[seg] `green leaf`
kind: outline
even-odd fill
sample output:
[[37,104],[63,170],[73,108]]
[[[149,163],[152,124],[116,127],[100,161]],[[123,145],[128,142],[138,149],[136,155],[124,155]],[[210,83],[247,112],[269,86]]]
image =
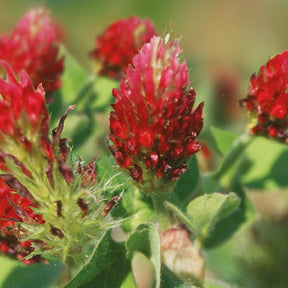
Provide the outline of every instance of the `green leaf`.
[[200,231],[198,231],[198,227],[194,225],[193,221],[183,212],[176,206],[173,204],[166,201],[165,204],[166,207],[173,212],[176,216],[193,234],[197,236],[200,234]]
[[187,284],[174,273],[164,265],[162,263],[161,270],[161,288],[188,288],[192,286],[188,284]]
[[233,145],[234,141],[236,140],[238,136],[232,132],[227,130],[220,129],[212,126],[210,129],[211,129],[211,132],[214,137],[216,141],[218,150],[220,151],[222,155],[224,155],[230,150]]
[[53,283],[59,279],[63,273],[65,269],[64,263],[56,262],[51,261],[50,264],[39,263],[29,266],[23,264],[18,261],[8,259],[8,258],[1,257],[0,260],[1,269],[0,286],[3,288],[26,288],[35,287],[35,283],[37,283],[37,287],[42,288],[50,287]]
[[53,101],[47,105],[50,117],[50,124],[49,122],[50,128],[55,128],[62,115],[66,112],[65,111],[69,105],[65,106],[62,100],[62,96],[61,91],[57,90],[53,95]]
[[124,254],[114,254],[113,256],[115,261],[106,269],[99,274],[88,282],[82,285],[76,287],[83,288],[93,288],[97,287],[106,288],[137,288],[136,283],[135,283],[131,269],[131,262],[126,259]]
[[96,77],[96,75],[90,75],[82,84],[81,89],[77,92],[76,103],[78,109],[86,113],[101,112],[106,112],[111,110],[110,104],[114,102],[114,99],[112,95],[112,89],[119,87],[119,82],[107,77],[100,76]]
[[287,145],[278,143],[272,140],[261,137],[257,137],[249,146],[246,151],[249,161],[250,162],[246,161],[246,166],[242,165],[241,174],[242,172],[241,179],[248,187],[257,188],[257,189],[262,188],[271,190],[272,189],[279,189],[279,187],[288,187],[287,167],[288,149]]
[[74,114],[73,111],[68,115],[68,119],[65,123],[62,135],[63,138],[71,138],[72,141],[71,144],[73,147],[73,149],[77,151],[86,140],[90,137],[91,137],[91,133],[94,132],[95,128],[95,122],[91,122],[87,115],[78,113],[76,110]]
[[237,209],[241,202],[239,197],[234,193],[230,193],[226,195],[218,193],[214,193],[201,196],[190,202],[187,208],[187,213],[190,220],[200,233],[200,239],[204,240],[209,234],[213,229],[218,221],[227,216]]
[[160,272],[161,268],[160,251],[160,240],[158,232],[154,224],[140,224],[136,229],[130,236],[126,242],[127,254],[128,258],[132,260],[135,252],[140,252],[144,254],[152,263],[154,267],[154,276],[155,282],[152,287],[159,288],[160,286]]
[[171,202],[176,204],[182,208],[185,209],[188,202],[196,188],[199,183],[200,177],[200,173],[198,165],[197,158],[193,155],[189,160],[187,164],[187,171],[183,174],[181,175],[174,188],[171,192],[169,196],[170,196],[170,200]]
[[243,154],[245,150],[251,143],[255,138],[250,135],[246,134],[244,134],[235,139],[237,140],[233,142],[229,148],[224,156],[222,161],[216,171],[215,171],[208,176],[216,180],[220,180],[223,184],[223,180],[225,180],[224,182],[228,182],[229,184],[229,179],[234,171],[235,173],[235,168],[239,162],[239,161],[243,159]]
[[119,82],[115,80],[108,77],[98,77],[94,84],[93,91],[95,93],[95,97],[93,103],[89,103],[93,109],[98,110],[102,108],[102,109],[109,108],[108,104],[113,103],[114,99],[112,95],[112,90],[113,88],[117,88],[119,86]]
[[81,90],[88,77],[88,75],[84,70],[83,68],[78,62],[67,50],[63,45],[61,48],[65,56],[65,68],[61,78],[62,84],[61,88],[61,92],[62,98],[64,105],[70,104],[74,104],[74,103],[79,95],[78,95]]
[[90,260],[69,283],[64,288],[74,288],[95,287],[95,283],[101,283],[101,287],[120,287],[120,285],[124,280],[131,269],[129,268],[129,264],[125,258],[125,252],[124,245],[119,244],[114,241],[111,237],[110,231],[107,231],[99,241],[93,252]]
[[246,197],[246,192],[240,178],[238,173],[233,180],[231,188],[237,196],[241,199],[241,203],[238,209],[235,210],[230,214],[228,216],[221,219],[216,223],[214,228],[206,238],[205,237],[204,245],[207,250],[207,248],[211,249],[227,240],[239,229],[240,225],[248,224],[250,222],[255,219],[255,214],[253,206],[251,202],[247,196]]
[[[66,49],[64,46],[61,46],[61,54],[64,54],[64,71],[61,77],[61,83],[62,81],[61,89],[55,92],[53,96],[53,100],[48,106],[49,112],[51,112],[51,119],[50,124],[52,124],[52,127],[58,122],[60,118],[65,112],[68,106],[72,104],[76,104],[77,100],[81,95],[79,97],[79,93],[83,90],[83,85],[85,86],[86,80],[87,82],[88,75],[81,66]],[[78,107],[75,108],[78,109]]]
[[214,192],[219,191],[220,185],[219,181],[214,179],[213,177],[207,176],[206,175],[202,177],[201,186],[201,194],[210,194]]

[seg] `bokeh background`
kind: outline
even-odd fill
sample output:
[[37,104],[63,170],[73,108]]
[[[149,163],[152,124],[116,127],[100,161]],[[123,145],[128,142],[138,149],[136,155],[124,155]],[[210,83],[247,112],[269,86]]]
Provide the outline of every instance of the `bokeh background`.
[[[40,5],[48,8],[63,30],[64,40],[67,49],[88,72],[92,70],[88,54],[93,49],[96,37],[113,21],[134,15],[143,18],[147,17],[151,19],[160,35],[170,32],[176,37],[181,37],[181,45],[183,49],[183,57],[188,63],[192,85],[196,90],[199,100],[205,100],[205,123],[204,140],[209,141],[209,125],[221,128],[228,128],[234,131],[243,130],[243,124],[247,120],[239,108],[238,100],[246,95],[250,76],[275,55],[284,51],[288,46],[288,36],[287,32],[288,22],[288,0],[138,0],[8,0],[0,0],[0,33],[11,32],[14,26],[29,9]],[[248,194],[259,217],[251,224],[247,225],[225,244],[206,253],[208,276],[229,282],[234,287],[288,287],[287,270],[288,265],[287,252],[287,218],[288,212],[287,185],[286,181],[281,189],[269,188],[264,194],[261,186],[254,186],[255,190]],[[267,176],[270,172],[268,155],[279,148],[279,156],[285,150],[267,142],[259,151],[259,159],[263,158],[263,166],[267,165]],[[258,146],[253,148],[251,154],[256,154]],[[277,163],[274,177],[277,178]],[[253,176],[258,175],[255,168]],[[210,167],[201,167],[205,170]],[[261,194],[257,189],[261,188]],[[281,165],[285,164],[282,159]]]
[[28,9],[37,5],[43,5],[50,9],[52,14],[64,28],[66,44],[71,52],[88,68],[89,64],[87,54],[93,47],[96,35],[101,33],[106,26],[117,19],[135,15],[141,17],[149,17],[154,23],[159,33],[164,35],[172,29],[176,36],[182,36],[182,46],[184,50],[184,54],[187,59],[197,58],[202,64],[210,69],[221,66],[252,73],[270,57],[282,51],[287,48],[288,40],[286,29],[288,22],[287,14],[288,2],[284,0],[229,0],[124,0],[81,0],[0,0],[0,32],[10,31]]

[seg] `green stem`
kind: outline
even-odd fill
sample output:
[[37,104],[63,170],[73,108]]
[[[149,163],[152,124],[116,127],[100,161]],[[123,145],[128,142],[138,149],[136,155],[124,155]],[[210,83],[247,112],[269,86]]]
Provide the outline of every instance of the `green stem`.
[[229,168],[235,164],[235,161],[237,161],[244,151],[249,145],[255,137],[251,136],[247,134],[242,134],[236,141],[230,150],[225,156],[220,166],[216,171],[211,174],[210,173],[210,177],[216,180],[219,180],[229,169]]
[[167,200],[168,195],[166,194],[160,194],[153,193],[152,196],[153,203],[155,211],[156,211],[158,222],[160,226],[161,232],[165,232],[167,230],[172,227],[173,223],[172,217],[170,213],[170,212],[165,205],[165,201]]
[[90,75],[90,77],[85,81],[83,86],[82,86],[80,91],[78,93],[75,100],[74,99],[74,104],[79,105],[79,103],[83,100],[87,100],[87,99],[86,95],[90,94],[93,89],[93,88],[95,81],[95,77],[94,75]]

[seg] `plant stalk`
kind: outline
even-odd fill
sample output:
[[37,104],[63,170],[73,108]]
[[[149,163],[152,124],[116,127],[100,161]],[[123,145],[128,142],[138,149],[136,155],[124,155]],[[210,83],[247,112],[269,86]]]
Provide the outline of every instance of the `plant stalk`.
[[255,138],[255,137],[252,136],[247,134],[243,134],[237,139],[232,147],[229,152],[225,156],[219,168],[214,172],[210,174],[210,177],[216,180],[218,180],[222,178],[229,169],[230,167],[234,165],[236,161],[240,158],[245,149],[250,145]]
[[173,220],[171,215],[170,212],[165,205],[165,201],[167,200],[168,196],[168,194],[164,194],[160,193],[159,194],[155,193],[153,193],[152,196],[153,205],[156,212],[157,217],[160,228],[162,233],[171,228],[173,224]]

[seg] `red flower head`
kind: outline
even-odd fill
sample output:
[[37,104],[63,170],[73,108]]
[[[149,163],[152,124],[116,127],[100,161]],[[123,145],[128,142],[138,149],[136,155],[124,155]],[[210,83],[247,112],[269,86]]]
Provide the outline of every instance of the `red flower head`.
[[149,188],[144,188],[147,192],[151,192],[150,181],[156,182],[155,175],[160,186],[170,180],[178,178],[180,174],[186,171],[186,162],[189,157],[200,149],[200,144],[195,140],[203,126],[202,112],[203,102],[199,105],[197,109],[193,110],[196,95],[194,90],[189,87],[188,72],[186,62],[179,63],[177,57],[181,51],[177,39],[164,46],[162,38],[154,36],[149,43],[145,44],[134,58],[132,64],[128,68],[126,76],[122,78],[119,90],[113,89],[113,95],[117,100],[112,106],[114,110],[110,115],[110,138],[114,144],[110,148],[115,159],[121,167],[129,170],[130,174],[134,180],[141,183]]
[[120,78],[122,72],[125,73],[129,63],[131,63],[133,57],[137,52],[140,47],[151,39],[151,37],[157,34],[153,25],[149,19],[142,20],[135,17],[131,17],[125,20],[123,19],[119,20],[110,25],[96,40],[96,46],[91,56],[96,60],[100,62],[100,69],[98,73],[102,75],[106,75],[113,78]]
[[[49,118],[44,96],[44,90],[40,84],[36,91],[27,73],[22,70],[17,80],[10,66],[6,62],[0,61],[6,70],[7,79],[0,79],[0,222],[0,251],[14,255],[18,259],[27,264],[31,264],[50,257],[58,257],[61,261],[70,263],[74,262],[80,266],[79,259],[82,259],[82,265],[86,260],[86,252],[79,256],[79,251],[90,251],[95,243],[95,238],[106,231],[114,225],[107,215],[117,202],[114,197],[107,204],[103,206],[104,192],[110,189],[114,191],[110,180],[101,182],[101,185],[97,185],[97,173],[94,160],[84,166],[82,161],[73,161],[73,157],[69,157],[70,151],[67,146],[67,139],[61,137],[65,121],[69,112],[75,106],[69,106],[56,127],[49,136]],[[91,224],[91,219],[96,220]]]
[[21,259],[25,256],[33,251],[30,241],[21,242],[22,236],[22,231],[16,228],[16,222],[33,222],[42,224],[45,223],[41,215],[35,215],[32,208],[36,206],[31,202],[35,202],[33,197],[25,187],[11,174],[11,164],[15,166],[19,173],[23,172],[25,176],[32,178],[32,173],[23,165],[24,160],[27,161],[27,154],[35,154],[35,151],[40,150],[38,156],[43,157],[51,156],[53,161],[53,154],[52,150],[46,149],[39,149],[42,137],[45,148],[53,145],[48,141],[48,126],[46,126],[48,119],[48,112],[45,104],[44,91],[41,85],[35,90],[31,81],[26,72],[21,71],[19,77],[19,83],[10,67],[6,62],[0,61],[6,70],[7,79],[0,79],[0,112],[0,170],[6,174],[0,174],[0,250],[14,255],[25,263],[31,264],[39,261],[40,257],[34,257],[29,260]]
[[[1,60],[0,64],[2,64],[6,70],[7,76],[6,80],[0,78],[0,112],[0,146],[5,147],[9,150],[3,149],[7,152],[16,152],[18,158],[23,151],[30,153],[33,145],[38,147],[41,139],[44,153],[51,161],[53,157],[52,147],[48,139],[49,126],[48,128],[48,111],[45,102],[45,93],[41,85],[35,90],[31,81],[27,73],[22,70],[19,75],[20,81],[17,80],[10,66],[5,62]],[[0,154],[0,167],[4,164]]]
[[15,71],[16,72],[20,72],[23,68],[31,78],[35,88],[36,88],[41,82],[46,92],[57,90],[61,85],[59,78],[63,70],[63,58],[58,57],[59,48],[56,44],[59,39],[56,26],[53,24],[48,12],[42,9],[33,9],[28,12],[18,24],[10,36],[5,34],[0,37],[0,58],[10,63]]
[[277,55],[268,61],[267,64],[261,67],[258,75],[253,74],[251,78],[247,97],[241,100],[240,99],[240,104],[245,105],[250,114],[251,118],[250,127],[253,134],[269,136],[279,140],[288,142],[288,116],[287,112],[288,98],[288,51],[285,51],[281,54]]

